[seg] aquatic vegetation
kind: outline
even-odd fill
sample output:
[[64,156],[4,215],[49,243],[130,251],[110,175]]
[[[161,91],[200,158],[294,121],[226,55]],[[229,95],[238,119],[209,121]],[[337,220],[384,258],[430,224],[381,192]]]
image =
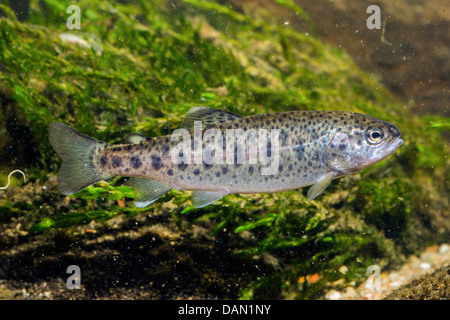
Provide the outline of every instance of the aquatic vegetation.
[[[167,214],[176,222],[178,234],[186,234],[195,223],[205,225],[218,245],[229,245],[230,255],[256,266],[248,276],[249,281],[232,293],[222,293],[222,297],[261,298],[279,297],[304,299],[318,296],[327,287],[361,283],[366,280],[366,268],[375,263],[381,268],[397,266],[405,255],[419,252],[428,244],[448,239],[450,229],[448,213],[449,149],[440,132],[448,130],[448,119],[422,119],[411,113],[409,107],[390,95],[375,76],[361,71],[345,53],[325,44],[312,34],[300,33],[285,25],[270,25],[259,16],[257,10],[242,13],[213,1],[131,1],[127,4],[102,1],[94,7],[84,0],[77,3],[82,11],[81,30],[67,30],[65,11],[70,2],[46,0],[45,10],[37,0],[31,2],[31,13],[27,23],[19,23],[7,5],[0,5],[0,99],[7,102],[0,113],[0,128],[19,123],[32,131],[39,162],[29,173],[26,189],[32,197],[0,198],[0,222],[26,215],[23,225],[30,234],[65,228],[73,230],[92,221],[105,222],[120,215],[127,216]],[[61,162],[48,143],[48,127],[52,121],[66,122],[85,134],[110,143],[121,143],[125,135],[134,132],[149,136],[165,135],[179,127],[186,111],[198,104],[244,115],[291,110],[340,110],[364,113],[393,123],[399,127],[406,143],[389,158],[359,173],[333,182],[319,201],[309,202],[306,197],[307,188],[275,194],[229,196],[205,208],[197,209],[190,205],[190,195],[180,191],[171,191],[147,208],[139,209],[130,205],[135,193],[119,179],[89,187],[68,198],[60,195],[52,180]],[[101,47],[101,51],[62,40],[58,35],[67,31]],[[303,15],[303,11],[290,1],[277,1],[283,5]],[[45,182],[50,187],[37,195],[36,187]],[[0,131],[2,138],[9,139],[6,131]]]

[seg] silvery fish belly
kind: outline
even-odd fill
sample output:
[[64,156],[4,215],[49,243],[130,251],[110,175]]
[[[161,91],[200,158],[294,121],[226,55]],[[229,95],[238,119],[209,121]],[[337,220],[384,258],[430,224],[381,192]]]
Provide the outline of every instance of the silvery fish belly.
[[383,159],[395,151],[402,143],[399,129],[388,122],[357,113],[334,111],[295,111],[255,115],[245,117],[225,111],[204,107],[193,107],[187,114],[182,126],[170,135],[150,138],[135,134],[127,136],[123,145],[112,145],[86,136],[61,123],[53,123],[49,130],[50,143],[63,160],[58,176],[59,187],[64,195],[72,194],[96,182],[116,176],[128,176],[135,191],[135,204],[139,207],[147,206],[172,189],[192,190],[192,204],[197,207],[203,207],[231,193],[260,193],[275,192],[313,185],[308,192],[308,198],[312,200],[322,193],[333,179],[359,171]]

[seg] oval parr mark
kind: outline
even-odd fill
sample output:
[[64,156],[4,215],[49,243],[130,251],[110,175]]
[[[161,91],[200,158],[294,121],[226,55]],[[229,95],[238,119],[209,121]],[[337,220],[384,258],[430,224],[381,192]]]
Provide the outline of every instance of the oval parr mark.
[[121,167],[122,165],[122,158],[117,156],[113,156],[111,159],[112,163],[112,165],[114,168]]
[[154,170],[158,170],[163,166],[161,157],[160,157],[156,155],[151,155],[151,165]]
[[132,156],[130,159],[130,166],[135,169],[137,169],[141,167],[142,166],[142,162],[140,158],[136,156]]

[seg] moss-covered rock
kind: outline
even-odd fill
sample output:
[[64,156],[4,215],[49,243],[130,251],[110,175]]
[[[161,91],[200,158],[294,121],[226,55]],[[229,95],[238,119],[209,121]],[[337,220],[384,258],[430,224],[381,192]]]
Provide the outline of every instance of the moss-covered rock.
[[[448,119],[433,118],[431,123],[412,114],[408,105],[404,105],[383,88],[376,76],[362,72],[345,53],[326,45],[313,35],[297,33],[287,25],[269,25],[256,13],[242,13],[212,1],[191,0],[179,1],[130,1],[113,5],[105,1],[92,6],[89,1],[78,1],[81,12],[81,30],[68,30],[66,26],[68,1],[31,1],[31,12],[27,22],[19,22],[7,6],[0,6],[0,99],[3,111],[0,115],[1,167],[6,175],[15,165],[28,166],[28,182],[21,197],[19,188],[9,190],[0,197],[0,220],[4,229],[18,224],[24,238],[65,229],[72,235],[89,223],[102,223],[123,214],[129,217],[169,215],[173,218],[168,228],[186,242],[200,224],[209,231],[206,236],[196,236],[182,247],[196,248],[207,241],[214,257],[222,260],[210,265],[206,276],[222,281],[210,294],[206,285],[203,295],[224,298],[316,298],[329,285],[358,284],[366,280],[366,268],[375,263],[381,268],[396,267],[406,255],[419,252],[428,245],[448,239],[450,228],[448,196],[449,148],[441,136],[439,123],[448,123]],[[120,186],[124,180],[120,178],[88,188],[69,198],[59,195],[54,183],[54,176],[60,161],[48,143],[47,129],[52,120],[65,122],[87,135],[112,143],[119,143],[127,133],[136,132],[149,136],[167,134],[179,126],[186,111],[194,105],[204,105],[245,115],[288,110],[349,110],[388,120],[400,127],[405,143],[395,154],[358,174],[336,180],[318,200],[311,202],[304,196],[305,189],[273,194],[227,196],[217,203],[199,210],[190,206],[189,195],[181,191],[172,191],[148,208],[138,209],[120,198],[133,198],[132,191]],[[241,269],[220,270],[220,266],[230,266],[229,260],[251,266],[246,275],[236,280]],[[304,12],[290,1],[278,1],[302,15],[311,23]],[[8,239],[1,246],[8,250],[18,242]],[[171,266],[163,275],[172,278],[177,271]],[[204,264],[201,254],[191,264]],[[0,268],[0,278],[6,274],[7,265]],[[238,282],[239,288],[227,289]],[[200,273],[203,268],[192,268]]]
[[407,284],[402,285],[401,287],[395,290],[384,298],[386,300],[446,300],[450,299],[450,266],[447,265],[427,274],[425,274]]

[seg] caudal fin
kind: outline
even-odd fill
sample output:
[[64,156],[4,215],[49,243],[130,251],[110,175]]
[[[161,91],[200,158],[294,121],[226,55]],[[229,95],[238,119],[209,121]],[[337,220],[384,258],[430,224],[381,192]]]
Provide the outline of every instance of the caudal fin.
[[91,138],[80,133],[68,126],[59,122],[55,122],[50,125],[49,132],[49,141],[53,148],[63,160],[57,178],[61,192],[66,195],[72,194],[98,181],[111,178],[112,177],[98,170],[93,162],[95,150],[103,148],[107,143]]

